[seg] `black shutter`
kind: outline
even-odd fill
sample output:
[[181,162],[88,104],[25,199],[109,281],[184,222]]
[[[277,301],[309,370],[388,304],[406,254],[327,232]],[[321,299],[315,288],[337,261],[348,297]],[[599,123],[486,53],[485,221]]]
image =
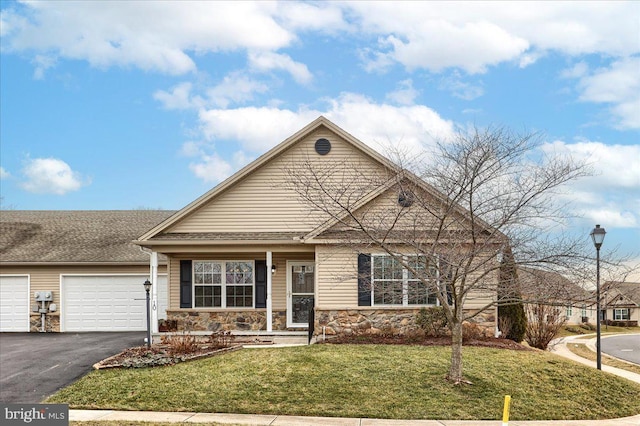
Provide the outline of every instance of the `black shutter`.
[[267,286],[267,270],[266,261],[262,260],[255,260],[255,308],[266,308]]
[[180,260],[180,308],[192,308],[192,260]]
[[368,254],[358,254],[358,306],[371,306],[371,256]]

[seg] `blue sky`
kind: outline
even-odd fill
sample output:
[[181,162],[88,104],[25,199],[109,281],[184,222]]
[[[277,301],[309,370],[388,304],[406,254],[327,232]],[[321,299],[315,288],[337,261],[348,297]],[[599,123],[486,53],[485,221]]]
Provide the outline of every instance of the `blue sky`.
[[2,0],[1,4],[0,171],[3,209],[119,209],[152,208],[179,209],[321,114],[373,147],[382,149],[389,144],[413,149],[428,148],[435,138],[445,138],[457,127],[504,125],[519,131],[542,131],[548,148],[592,163],[597,175],[572,184],[568,193],[575,213],[583,218],[572,224],[586,235],[596,222],[610,232],[604,245],[619,246],[626,252],[639,249],[640,232],[640,2],[297,2],[18,2]]

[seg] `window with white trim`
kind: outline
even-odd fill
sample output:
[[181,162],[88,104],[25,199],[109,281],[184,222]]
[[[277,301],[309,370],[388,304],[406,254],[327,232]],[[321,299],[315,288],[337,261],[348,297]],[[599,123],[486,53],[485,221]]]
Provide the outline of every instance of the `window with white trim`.
[[572,315],[572,305],[567,305],[566,308],[566,318],[569,319]]
[[[372,275],[372,297],[373,305],[397,305],[401,306],[420,305],[439,305],[436,295],[420,278],[426,275],[435,276],[435,267],[427,261],[427,256],[404,256],[404,260],[416,273],[403,266],[400,259],[387,255],[372,255]],[[432,268],[430,272],[426,270]]]
[[194,307],[219,307],[223,308],[232,307],[254,307],[254,261],[193,261]]
[[586,305],[582,305],[581,310],[581,317],[587,317],[587,310]]
[[630,310],[627,308],[618,308],[614,309],[614,320],[619,321],[626,320],[630,320]]

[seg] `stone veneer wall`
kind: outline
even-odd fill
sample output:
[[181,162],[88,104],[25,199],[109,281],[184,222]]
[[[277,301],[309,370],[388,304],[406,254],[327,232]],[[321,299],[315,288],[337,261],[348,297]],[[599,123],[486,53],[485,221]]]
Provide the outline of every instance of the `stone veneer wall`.
[[[358,333],[369,333],[376,334],[382,331],[390,331],[394,333],[403,334],[410,332],[418,328],[415,322],[416,315],[421,309],[417,308],[411,309],[379,309],[374,308],[366,309],[361,308],[350,310],[316,310],[314,335],[320,335],[324,333],[329,336],[333,335]],[[494,309],[477,314],[471,321],[492,334],[495,332],[496,321]],[[467,309],[466,313],[473,313]]]
[[[262,331],[266,330],[266,310],[236,311],[218,311],[214,312],[189,310],[187,311],[167,311],[167,320],[177,320],[177,331],[208,331],[212,332],[221,331]],[[286,311],[275,311],[271,313],[273,319],[272,326],[273,330],[286,330]]]
[[[46,332],[60,332],[60,318],[59,314],[46,314],[45,319],[45,328]],[[30,332],[41,332],[42,326],[41,314],[37,313],[31,313],[30,316]]]

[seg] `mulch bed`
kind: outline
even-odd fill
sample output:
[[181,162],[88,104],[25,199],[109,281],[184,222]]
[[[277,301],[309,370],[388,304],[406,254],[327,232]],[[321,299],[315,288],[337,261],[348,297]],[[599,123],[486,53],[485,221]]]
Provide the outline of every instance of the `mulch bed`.
[[[419,337],[408,337],[400,335],[382,335],[362,334],[364,335],[342,336],[329,339],[322,343],[331,344],[383,344],[406,345],[437,346],[451,346],[451,337],[447,336],[433,337],[429,336]],[[508,339],[489,337],[484,337],[479,339],[467,339],[463,340],[463,346],[469,346],[528,351],[535,350],[530,347],[520,344]]]
[[[139,368],[169,365],[216,355],[240,349],[243,345],[237,344],[232,346],[220,348],[214,345],[198,345],[194,350],[187,353],[177,353],[171,350],[168,345],[154,345],[150,348],[144,346],[129,348],[94,365],[94,369],[115,368]],[[382,335],[365,334],[358,335],[334,337],[319,344],[379,344],[402,345],[440,346],[451,346],[451,340],[450,336],[432,337],[428,336],[410,337],[399,335]],[[533,350],[532,348],[522,345],[511,340],[491,337],[485,337],[478,339],[464,339],[463,346],[471,346],[515,350]]]
[[129,348],[94,365],[93,369],[118,368],[139,368],[169,365],[173,365],[177,363],[208,357],[240,349],[242,345],[237,345],[221,348],[218,346],[202,345],[187,353],[173,353],[167,345],[154,345],[149,348],[144,346]]

